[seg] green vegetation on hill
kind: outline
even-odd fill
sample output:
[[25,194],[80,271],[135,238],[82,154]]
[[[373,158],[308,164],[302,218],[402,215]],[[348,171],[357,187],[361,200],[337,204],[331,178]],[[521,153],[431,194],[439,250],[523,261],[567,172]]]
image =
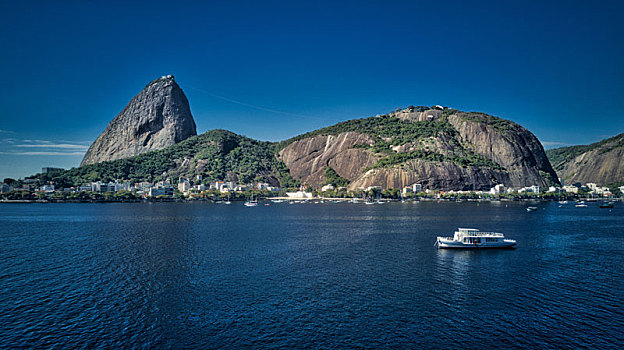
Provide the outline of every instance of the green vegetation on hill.
[[624,146],[624,134],[619,134],[619,135],[588,145],[579,145],[546,150],[546,154],[555,170],[562,170],[566,162],[570,161],[583,153],[591,151],[600,148],[599,152],[600,154],[608,152],[615,148]]
[[[502,170],[500,165],[473,152],[463,147],[457,139],[457,132],[447,119],[448,115],[459,112],[454,109],[445,109],[439,119],[428,121],[412,121],[402,120],[392,115],[386,115],[350,120],[294,137],[280,143],[277,149],[281,149],[299,140],[320,135],[335,135],[346,132],[356,132],[369,135],[374,141],[374,145],[356,145],[355,148],[367,149],[379,156],[380,158],[377,164],[369,168],[379,168],[402,164],[409,160],[418,159],[435,162],[449,162],[457,164],[463,167],[468,166],[480,166]],[[427,138],[443,138],[451,144],[455,150],[454,155],[446,155],[430,150],[415,150],[407,152],[394,152],[391,147],[404,145],[408,143],[414,143]],[[492,117],[496,119],[491,125],[503,125],[505,121],[501,119]],[[474,118],[487,120],[487,116],[474,114]],[[413,108],[423,112],[425,107],[420,106]]]
[[273,182],[278,181],[281,187],[293,187],[299,185],[290,175],[285,165],[275,157],[275,143],[258,141],[223,130],[212,130],[163,149],[146,153],[130,158],[99,163],[50,174],[39,174],[35,176],[42,183],[53,180],[58,187],[70,187],[94,181],[112,181],[118,179],[127,179],[134,182],[147,181],[153,182],[169,178],[176,183],[178,175],[192,179],[196,175],[203,175],[203,182],[236,178],[239,183],[247,183],[255,180]]
[[349,183],[350,181],[338,175],[338,174],[334,169],[327,165],[325,174],[326,180],[326,184],[330,184],[334,186],[335,187],[346,187]]
[[590,145],[577,145],[579,146],[574,146],[551,149],[545,151],[548,158],[552,165],[555,170],[561,170],[566,162],[592,149]]
[[385,139],[392,139],[386,144],[395,146],[404,144],[417,139],[429,137],[436,137],[443,133],[450,133],[455,132],[454,128],[445,120],[413,122],[402,120],[390,115],[384,115],[380,116],[345,121],[325,128],[320,129],[297,136],[279,143],[279,150],[296,141],[320,135],[336,135],[346,132],[356,132],[370,135],[375,139],[376,143]]
[[500,131],[504,131],[511,130],[516,124],[511,121],[496,117],[477,112],[469,112],[465,113],[459,113],[459,116],[464,119],[476,122],[483,123],[496,129]]

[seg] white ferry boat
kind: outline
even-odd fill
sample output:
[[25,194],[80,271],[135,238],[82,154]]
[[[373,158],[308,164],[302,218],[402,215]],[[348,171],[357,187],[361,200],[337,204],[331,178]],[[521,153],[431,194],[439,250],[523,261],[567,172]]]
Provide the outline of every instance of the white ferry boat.
[[516,244],[516,240],[505,239],[503,233],[489,232],[482,232],[477,229],[465,228],[460,228],[455,232],[453,237],[437,237],[436,245],[440,248],[470,249],[483,248],[513,248]]

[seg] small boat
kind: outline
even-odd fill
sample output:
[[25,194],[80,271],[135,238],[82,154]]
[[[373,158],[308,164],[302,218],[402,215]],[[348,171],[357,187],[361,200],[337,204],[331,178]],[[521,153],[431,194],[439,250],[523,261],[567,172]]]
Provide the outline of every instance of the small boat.
[[577,204],[574,206],[580,208],[583,207],[588,207],[586,204],[582,203],[578,204]]
[[453,237],[444,237],[438,236],[436,243],[439,249],[464,249],[501,248],[514,248],[516,244],[516,241],[511,239],[505,239],[504,234],[495,232],[482,232],[477,229],[467,228],[458,228]]
[[250,199],[244,203],[244,206],[249,207],[254,207],[258,205],[258,201],[253,199],[253,194],[252,192]]
[[599,208],[614,208],[614,203],[608,202],[609,203],[604,203],[599,205]]
[[528,207],[527,206],[526,211],[529,212],[535,211],[539,208],[532,206]]
[[566,200],[562,201],[559,201],[559,204],[566,204],[569,202]]

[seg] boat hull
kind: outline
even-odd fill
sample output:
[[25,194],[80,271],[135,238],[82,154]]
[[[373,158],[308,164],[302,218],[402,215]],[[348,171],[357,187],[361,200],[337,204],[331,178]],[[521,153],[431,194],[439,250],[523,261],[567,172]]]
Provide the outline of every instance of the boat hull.
[[478,244],[470,243],[465,243],[459,242],[438,240],[437,243],[439,249],[514,249],[516,245],[516,242],[508,242],[486,243],[476,243]]

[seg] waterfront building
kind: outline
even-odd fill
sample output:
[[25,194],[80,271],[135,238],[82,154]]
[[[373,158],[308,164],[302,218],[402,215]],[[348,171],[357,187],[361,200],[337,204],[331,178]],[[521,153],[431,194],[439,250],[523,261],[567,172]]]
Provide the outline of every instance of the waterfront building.
[[505,186],[502,184],[498,184],[491,188],[490,190],[490,194],[500,194],[505,192]]
[[179,179],[178,185],[178,189],[180,192],[187,193],[191,188],[190,182],[185,178],[181,177]]
[[149,196],[151,197],[164,196],[172,196],[174,192],[173,187],[167,186],[159,186],[157,187],[153,187],[149,189]]
[[194,190],[199,191],[204,191],[208,189],[208,187],[206,185],[202,184],[197,184],[199,185],[194,185],[193,188]]
[[409,193],[412,193],[413,191],[413,187],[411,186],[407,186],[402,189],[402,194],[405,195]]
[[49,192],[54,192],[55,188],[55,186],[51,184],[47,185],[45,185],[41,186],[39,190],[44,192],[51,193]]
[[299,191],[295,192],[286,192],[286,195],[290,198],[298,199],[313,198],[313,196],[311,192]]
[[560,187],[550,186],[549,186],[548,190],[545,192],[550,193],[561,193],[565,191]]

